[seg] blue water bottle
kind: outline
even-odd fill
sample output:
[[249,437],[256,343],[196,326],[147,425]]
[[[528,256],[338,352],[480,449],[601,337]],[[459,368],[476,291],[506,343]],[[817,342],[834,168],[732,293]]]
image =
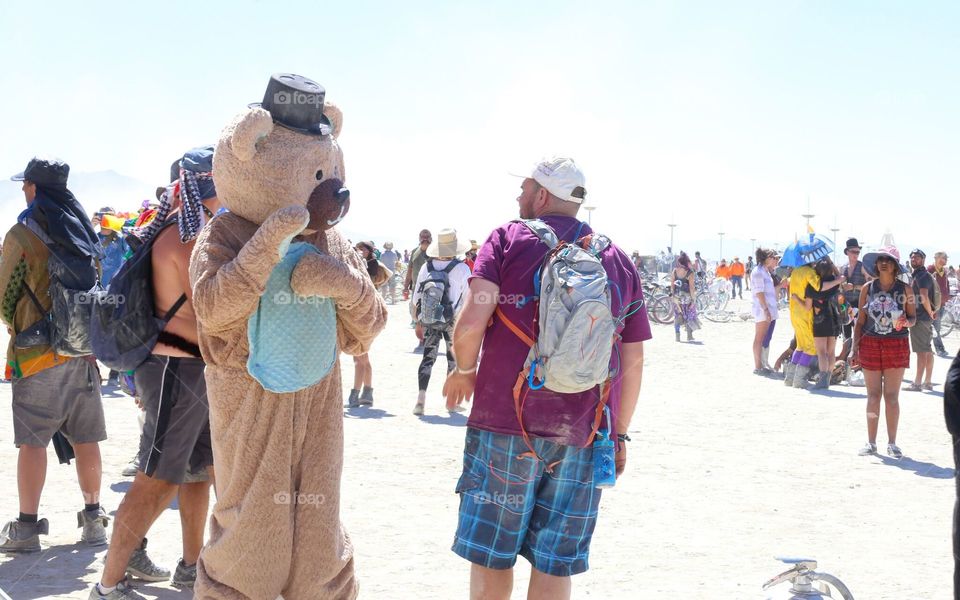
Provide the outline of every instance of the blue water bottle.
[[615,448],[615,444],[612,438],[612,434],[610,410],[608,406],[604,408],[606,420],[606,425],[600,427],[596,433],[593,445],[593,481],[596,488],[613,488],[616,481]]

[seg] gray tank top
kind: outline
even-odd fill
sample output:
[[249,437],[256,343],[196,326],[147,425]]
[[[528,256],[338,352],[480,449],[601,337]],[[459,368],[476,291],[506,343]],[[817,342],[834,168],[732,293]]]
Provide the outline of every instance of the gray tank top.
[[895,322],[905,310],[906,299],[905,284],[898,279],[889,291],[883,291],[879,285],[879,280],[871,281],[868,287],[868,295],[864,309],[867,313],[867,317],[864,327],[864,334],[873,336],[890,337],[905,337],[909,335],[909,329],[905,327],[898,331],[894,326]]

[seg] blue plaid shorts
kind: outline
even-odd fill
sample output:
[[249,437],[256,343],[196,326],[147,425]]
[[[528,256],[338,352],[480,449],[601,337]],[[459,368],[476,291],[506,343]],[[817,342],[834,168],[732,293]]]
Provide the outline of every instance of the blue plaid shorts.
[[[590,541],[595,528],[601,491],[593,486],[592,449],[561,445],[543,439],[531,438],[534,448],[545,462],[519,455],[529,450],[522,437],[468,428],[464,453],[464,468],[456,488],[460,501],[458,524],[452,551],[471,562],[491,569],[508,569],[514,566],[518,554],[526,558],[538,571],[557,576],[571,576],[587,570]],[[545,465],[560,461],[549,474],[545,470]]]

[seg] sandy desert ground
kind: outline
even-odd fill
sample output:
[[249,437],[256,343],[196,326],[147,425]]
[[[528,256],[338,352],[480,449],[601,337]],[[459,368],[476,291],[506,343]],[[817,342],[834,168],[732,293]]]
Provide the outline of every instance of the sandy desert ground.
[[[842,578],[858,600],[949,599],[952,568],[950,534],[954,488],[952,456],[942,414],[942,386],[949,360],[936,358],[934,393],[903,393],[899,442],[905,453],[903,460],[856,456],[865,439],[865,389],[840,386],[819,394],[785,388],[781,382],[753,376],[749,352],[753,323],[738,321],[725,324],[706,323],[695,344],[675,343],[671,327],[654,326],[654,339],[648,344],[642,397],[633,425],[627,472],[604,497],[591,555],[591,570],[574,579],[574,598],[765,599],[760,584],[783,569],[773,555],[801,555],[819,560],[821,569]],[[450,551],[459,500],[453,491],[460,469],[465,417],[446,413],[440,396],[442,360],[435,371],[425,417],[413,417],[418,361],[404,305],[391,306],[391,322],[372,350],[376,406],[347,413],[342,517],[353,539],[362,598],[466,598],[469,566]],[[49,519],[51,531],[40,554],[0,558],[0,585],[11,598],[85,598],[98,576],[105,550],[79,546],[75,514],[81,503],[72,466],[58,465],[52,451],[41,515]],[[136,411],[131,399],[108,390],[103,398],[110,437],[101,447],[104,460],[103,505],[113,513],[130,481],[118,475],[138,443]],[[17,516],[16,457],[9,411],[0,418],[0,519]],[[149,535],[152,557],[172,569],[180,555],[179,515],[173,507],[162,515]],[[190,593],[157,583],[137,586],[148,597],[166,599],[189,598]],[[515,598],[524,598],[530,568],[522,558],[516,569]],[[784,312],[773,343],[777,353],[785,347],[791,334]],[[3,406],[10,406],[9,384],[0,385]],[[950,352],[957,352],[960,333],[947,339]],[[353,377],[351,360],[344,357],[345,380]]]

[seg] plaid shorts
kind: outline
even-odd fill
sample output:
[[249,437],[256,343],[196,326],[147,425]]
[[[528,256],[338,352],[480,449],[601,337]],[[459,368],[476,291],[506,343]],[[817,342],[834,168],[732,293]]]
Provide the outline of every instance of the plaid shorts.
[[456,488],[461,497],[457,530],[452,551],[471,562],[491,569],[508,569],[514,566],[518,554],[524,556],[538,571],[557,576],[571,576],[588,570],[589,547],[596,522],[601,491],[593,486],[592,448],[566,446],[535,438],[531,440],[535,449],[548,465],[560,460],[551,473],[545,471],[544,462],[517,456],[529,450],[521,437],[468,428],[464,453],[464,468]]
[[904,368],[910,368],[910,345],[907,337],[903,336],[896,337],[864,335],[860,342],[859,353],[860,366],[865,370],[880,371],[887,369]]

